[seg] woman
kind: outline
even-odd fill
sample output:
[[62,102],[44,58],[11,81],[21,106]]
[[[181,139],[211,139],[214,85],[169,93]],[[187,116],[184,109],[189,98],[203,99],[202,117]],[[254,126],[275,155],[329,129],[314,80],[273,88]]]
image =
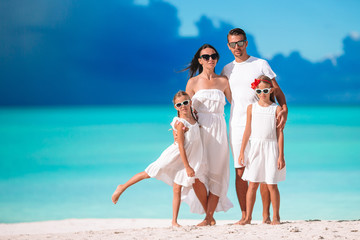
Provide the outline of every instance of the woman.
[[214,70],[219,58],[219,54],[214,47],[208,44],[204,44],[199,49],[194,56],[188,68],[190,77],[186,87],[186,91],[192,98],[194,110],[197,112],[198,120],[201,126],[201,136],[204,149],[204,156],[206,160],[208,170],[207,175],[207,181],[206,185],[209,193],[207,200],[207,205],[203,207],[206,213],[205,220],[198,225],[200,226],[215,225],[215,221],[213,217],[214,211],[226,211],[233,206],[227,197],[227,193],[229,182],[229,149],[227,137],[227,132],[224,114],[225,96],[230,103],[231,101],[231,92],[227,78],[216,74]]

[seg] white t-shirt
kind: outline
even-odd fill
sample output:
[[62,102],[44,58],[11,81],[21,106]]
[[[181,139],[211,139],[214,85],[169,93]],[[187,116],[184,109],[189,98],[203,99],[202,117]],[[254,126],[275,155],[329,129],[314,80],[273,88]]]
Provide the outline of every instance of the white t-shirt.
[[229,81],[230,88],[232,92],[232,98],[230,120],[230,127],[236,127],[234,126],[244,127],[246,124],[246,116],[247,106],[258,101],[258,98],[255,92],[251,87],[251,83],[258,77],[261,75],[265,75],[272,79],[276,77],[276,74],[272,70],[266,60],[265,60],[250,56],[246,61],[238,63],[235,60],[224,67],[221,74],[227,77]]

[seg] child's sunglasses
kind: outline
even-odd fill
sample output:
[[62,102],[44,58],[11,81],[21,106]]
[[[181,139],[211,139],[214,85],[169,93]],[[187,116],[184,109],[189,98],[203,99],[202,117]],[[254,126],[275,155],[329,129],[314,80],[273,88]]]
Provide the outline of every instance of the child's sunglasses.
[[256,94],[261,94],[263,92],[265,94],[271,93],[270,92],[271,88],[266,88],[264,89],[255,89]]
[[189,104],[190,100],[186,100],[180,103],[176,103],[175,106],[175,107],[180,108],[182,105],[187,106]]
[[206,60],[207,62],[210,58],[210,57],[214,60],[216,60],[218,58],[218,54],[216,53],[210,55],[208,54],[204,54],[199,57],[202,58]]

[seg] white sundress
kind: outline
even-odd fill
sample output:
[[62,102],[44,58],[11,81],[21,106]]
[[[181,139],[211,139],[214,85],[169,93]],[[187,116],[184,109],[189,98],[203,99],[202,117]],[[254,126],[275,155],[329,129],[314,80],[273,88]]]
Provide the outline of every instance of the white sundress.
[[144,171],[151,177],[160,180],[171,186],[175,183],[182,186],[181,199],[189,204],[191,212],[195,205],[200,203],[195,194],[188,196],[190,191],[192,190],[192,185],[197,177],[203,184],[206,180],[205,176],[206,172],[206,165],[203,164],[203,148],[200,135],[199,123],[191,124],[184,119],[175,116],[170,126],[175,130],[174,124],[178,121],[183,123],[188,129],[184,134],[185,138],[184,145],[185,150],[189,164],[195,170],[195,177],[188,177],[183,163],[181,159],[178,144],[174,143],[164,150],[158,159],[147,167]]
[[216,211],[226,211],[232,207],[233,205],[227,196],[229,181],[229,148],[226,124],[224,116],[224,106],[226,103],[224,93],[218,89],[203,89],[196,92],[192,98],[193,107],[197,112],[198,120],[201,126],[200,130],[202,142],[204,147],[204,159],[207,165],[207,176],[206,187],[211,193],[219,197],[219,201],[217,206]]
[[251,134],[247,148],[249,152],[245,156],[245,170],[242,179],[247,181],[264,183],[269,184],[276,184],[280,181],[284,181],[286,176],[286,167],[278,171],[277,165],[279,150],[276,129],[276,112],[277,104],[274,103],[267,107],[261,107],[258,103],[254,103],[252,107]]

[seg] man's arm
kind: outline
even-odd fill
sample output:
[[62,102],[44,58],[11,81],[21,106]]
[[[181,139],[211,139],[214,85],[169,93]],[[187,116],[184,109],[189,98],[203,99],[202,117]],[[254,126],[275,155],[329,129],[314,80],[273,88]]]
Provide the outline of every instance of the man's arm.
[[272,82],[274,89],[274,94],[278,102],[282,109],[282,111],[278,114],[277,118],[279,122],[278,127],[282,129],[284,128],[287,120],[288,110],[285,96],[277,82],[275,78],[274,79],[273,77]]

